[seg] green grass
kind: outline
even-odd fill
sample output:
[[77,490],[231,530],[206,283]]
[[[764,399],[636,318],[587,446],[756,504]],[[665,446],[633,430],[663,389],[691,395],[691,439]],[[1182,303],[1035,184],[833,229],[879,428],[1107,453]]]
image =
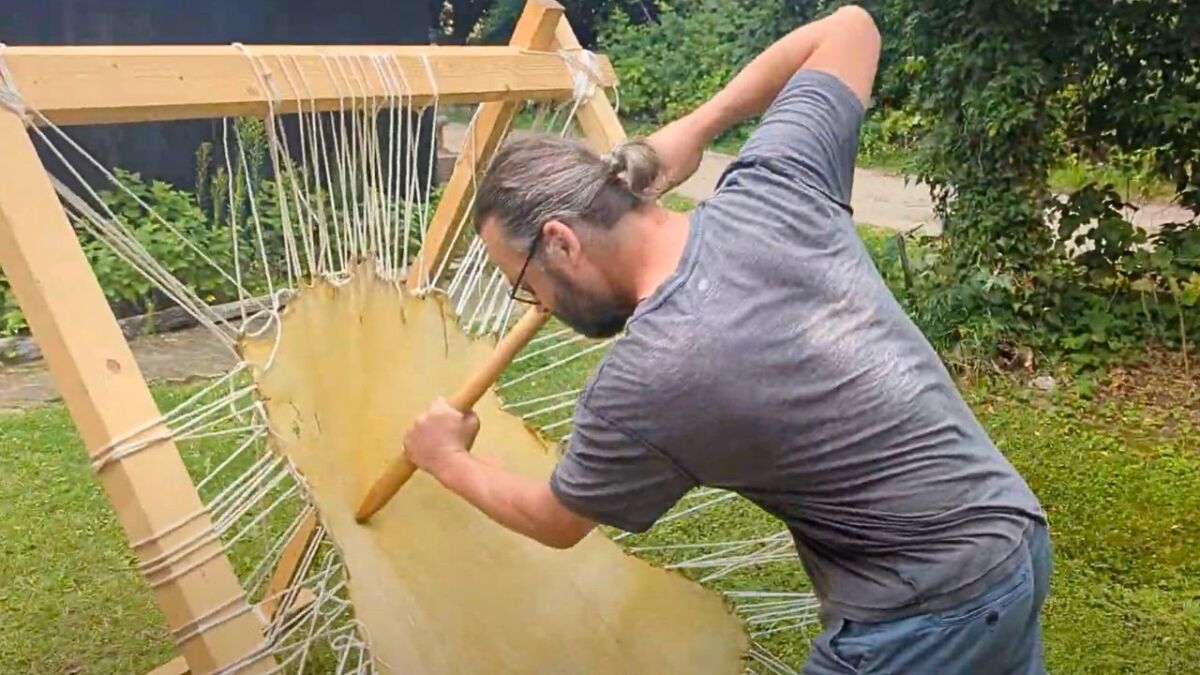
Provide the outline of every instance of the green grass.
[[108,503],[91,474],[80,443],[63,407],[55,405],[29,412],[0,417],[0,563],[0,651],[0,671],[10,673],[139,673],[172,658],[163,620],[131,567],[132,559]]
[[[1200,401],[1162,406],[1119,400],[1089,403],[1072,395],[1034,395],[1018,382],[1001,379],[966,386],[966,395],[998,444],[1030,482],[1051,515],[1057,566],[1046,614],[1047,651],[1055,673],[1184,673],[1200,659],[1200,502]],[[0,419],[0,572],[5,580],[0,593],[0,672],[58,673],[79,666],[86,673],[142,672],[171,656],[160,618],[147,592],[129,569],[130,557],[106,501],[91,476],[72,426],[62,406],[53,405]],[[703,518],[682,521],[654,530],[639,543],[686,540],[705,535],[741,537],[771,532],[777,525],[756,509],[731,501]],[[801,589],[806,585],[798,564],[775,564],[723,580],[723,587]],[[803,658],[810,635],[778,635],[769,644],[795,662]],[[531,390],[554,391],[583,374],[595,360],[583,359],[568,373],[529,383]],[[177,400],[192,389],[172,386],[157,388],[160,399]]]
[[663,206],[669,209],[682,212],[691,211],[696,205],[696,201],[678,193],[668,193],[662,197],[661,202]]
[[[1056,568],[1045,616],[1047,656],[1052,673],[1186,673],[1200,661],[1200,412],[1200,396],[1194,383],[1180,387],[1165,371],[1145,373],[1139,395],[1116,394],[1085,400],[1064,384],[1053,394],[1043,394],[1008,376],[963,383],[964,394],[996,441],[1044,502],[1051,519]],[[0,622],[0,673],[141,673],[170,658],[171,649],[148,591],[130,569],[131,557],[108,503],[93,479],[71,422],[61,404],[0,417]],[[730,501],[713,508],[705,516],[668,523],[632,540],[635,544],[742,538],[774,532],[779,523],[741,501]],[[578,386],[602,356],[597,352],[513,386],[506,394],[521,400]],[[789,561],[741,571],[720,581],[720,588],[801,590],[808,586],[798,563]],[[815,627],[806,631],[772,636],[766,645],[795,665],[802,662]],[[185,446],[185,462],[197,472],[230,449],[232,441],[206,441]],[[197,385],[156,387],[155,394],[165,410],[195,391]],[[506,382],[547,364],[554,356],[546,355],[523,362],[505,375]],[[869,249],[877,251],[885,235],[862,227]],[[550,435],[556,439],[568,430],[561,426]],[[244,547],[262,545],[251,538]],[[545,331],[562,328],[554,321]]]
[[1052,169],[1049,176],[1049,183],[1052,190],[1062,193],[1070,193],[1092,183],[1100,185],[1111,184],[1124,200],[1135,203],[1158,202],[1169,202],[1176,194],[1175,187],[1166,180],[1156,177],[1148,167],[1128,167],[1098,164],[1076,159],[1068,159]]

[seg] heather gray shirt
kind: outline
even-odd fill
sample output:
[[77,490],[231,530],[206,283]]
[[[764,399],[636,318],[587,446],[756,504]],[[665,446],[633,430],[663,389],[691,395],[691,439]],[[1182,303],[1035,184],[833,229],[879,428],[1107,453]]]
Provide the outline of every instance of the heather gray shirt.
[[862,105],[839,79],[819,71],[800,71],[777,98],[712,197],[696,208],[678,271],[638,307],[625,332],[590,381],[576,409],[570,443],[551,480],[552,490],[569,509],[629,532],[646,530],[688,490],[703,485],[735,491],[788,524],[816,593],[829,614],[866,621],[943,608],[977,591],[1012,567],[1025,527],[1044,518],[1036,497],[987,436],[961,398],[939,358],[887,289],[853,228],[849,204]]

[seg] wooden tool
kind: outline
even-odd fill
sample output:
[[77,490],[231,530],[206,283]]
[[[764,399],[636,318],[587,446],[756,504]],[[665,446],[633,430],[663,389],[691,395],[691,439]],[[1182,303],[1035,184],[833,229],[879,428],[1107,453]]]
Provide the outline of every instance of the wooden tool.
[[[501,340],[485,365],[471,376],[447,401],[451,407],[462,412],[468,412],[496,381],[515,356],[532,338],[549,317],[549,313],[540,307],[534,307],[529,310]],[[358,523],[364,524],[390,500],[415,472],[416,468],[403,453],[387,467],[385,472],[372,486],[358,508],[355,516]]]

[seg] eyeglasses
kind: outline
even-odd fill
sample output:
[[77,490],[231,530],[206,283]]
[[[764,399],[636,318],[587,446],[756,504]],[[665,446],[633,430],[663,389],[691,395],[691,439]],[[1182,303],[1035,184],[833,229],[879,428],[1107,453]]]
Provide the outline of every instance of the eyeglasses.
[[533,293],[525,288],[522,283],[528,267],[536,253],[543,232],[539,230],[532,241],[525,261],[514,283],[510,294],[510,298],[515,301],[525,304],[536,305],[541,304]]

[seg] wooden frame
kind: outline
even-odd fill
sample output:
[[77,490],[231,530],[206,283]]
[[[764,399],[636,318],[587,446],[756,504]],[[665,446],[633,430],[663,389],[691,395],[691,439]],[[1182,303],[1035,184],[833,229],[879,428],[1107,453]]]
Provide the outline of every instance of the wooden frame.
[[[435,97],[443,103],[571,99],[574,81],[561,56],[552,52],[535,53],[519,47],[329,47],[251,46],[243,51],[231,46],[198,46],[194,47],[9,47],[3,55],[24,100],[56,125],[74,125],[264,115],[273,101],[277,113],[295,113],[302,103],[305,110],[331,110],[349,106],[368,97],[385,98],[403,89],[414,105],[427,104]],[[265,91],[255,68],[255,60],[277,74],[270,79],[275,91]],[[602,59],[598,70],[606,87],[615,83],[610,63]],[[374,57],[397,84],[389,82],[373,64]],[[354,82],[354,90],[347,89],[346,81]]]
[[[433,269],[449,250],[454,228],[469,204],[472,181],[495,149],[521,100],[572,100],[576,83],[571,69],[557,49],[574,50],[580,46],[555,0],[529,0],[508,47],[251,46],[109,47],[10,47],[2,54],[21,99],[55,125],[69,125],[262,115],[359,105],[369,100],[395,97],[397,79],[405,81],[405,102],[484,102],[471,127],[476,153],[460,153],[449,185],[426,238],[424,269]],[[160,413],[40,161],[25,124],[42,122],[37,116],[24,119],[0,105],[0,262],[90,456],[95,457],[131,438],[167,438]],[[262,615],[278,611],[278,605],[252,608],[218,541],[214,541],[176,559],[153,589],[155,600],[178,643],[180,657],[155,673],[216,672],[255,652],[262,639]],[[139,562],[151,560],[200,534],[211,533],[213,525],[172,440],[156,440],[145,450],[110,464],[97,473]],[[625,138],[618,119],[601,89],[577,111],[580,126],[594,148],[606,149]],[[314,516],[304,521],[286,547],[270,586],[285,589],[318,524]],[[330,72],[337,67],[357,74],[358,90],[351,96]],[[616,84],[610,63],[601,56],[595,63],[601,86]],[[244,668],[245,672],[266,672],[274,663],[266,654]],[[381,77],[372,62],[393,75],[391,83]]]

